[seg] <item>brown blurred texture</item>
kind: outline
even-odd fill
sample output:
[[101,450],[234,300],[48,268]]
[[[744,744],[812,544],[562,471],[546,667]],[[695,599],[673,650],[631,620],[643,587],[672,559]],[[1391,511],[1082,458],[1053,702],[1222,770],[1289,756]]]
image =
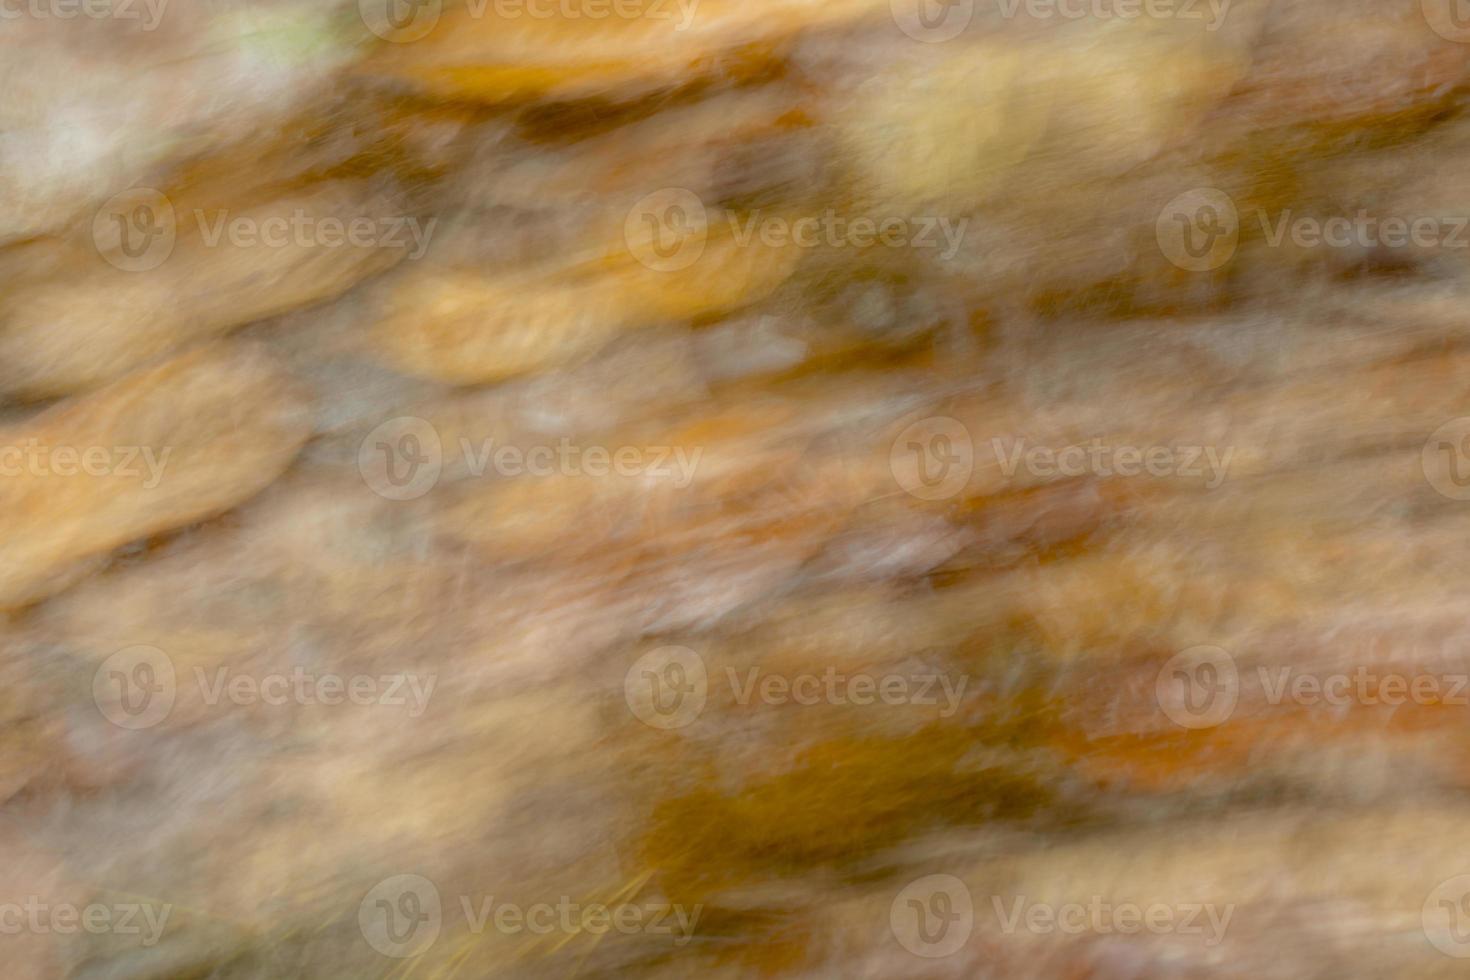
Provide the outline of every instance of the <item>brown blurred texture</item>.
[[0,771],[0,940],[7,977],[100,980],[797,977],[1100,980],[1451,978],[1470,972],[1470,638],[1461,591],[1470,561],[1470,7],[1442,0],[0,0]]

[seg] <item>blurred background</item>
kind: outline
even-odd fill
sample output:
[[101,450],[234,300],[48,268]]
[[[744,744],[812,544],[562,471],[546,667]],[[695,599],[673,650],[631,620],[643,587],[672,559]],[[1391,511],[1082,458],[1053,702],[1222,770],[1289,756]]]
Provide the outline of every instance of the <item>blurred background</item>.
[[94,980],[802,977],[1152,980],[1461,977],[1470,972],[1470,657],[1464,540],[1470,532],[1470,4],[1430,0],[0,0],[0,841],[0,935],[8,977]]

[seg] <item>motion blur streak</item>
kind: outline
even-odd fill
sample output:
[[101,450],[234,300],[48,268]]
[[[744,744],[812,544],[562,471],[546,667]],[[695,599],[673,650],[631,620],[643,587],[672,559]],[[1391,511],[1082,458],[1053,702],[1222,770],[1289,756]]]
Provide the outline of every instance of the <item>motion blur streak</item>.
[[0,0],[0,844],[0,939],[6,980],[421,980],[594,977],[1268,980],[1462,977],[1470,937],[1470,169],[1470,7],[1437,0]]

